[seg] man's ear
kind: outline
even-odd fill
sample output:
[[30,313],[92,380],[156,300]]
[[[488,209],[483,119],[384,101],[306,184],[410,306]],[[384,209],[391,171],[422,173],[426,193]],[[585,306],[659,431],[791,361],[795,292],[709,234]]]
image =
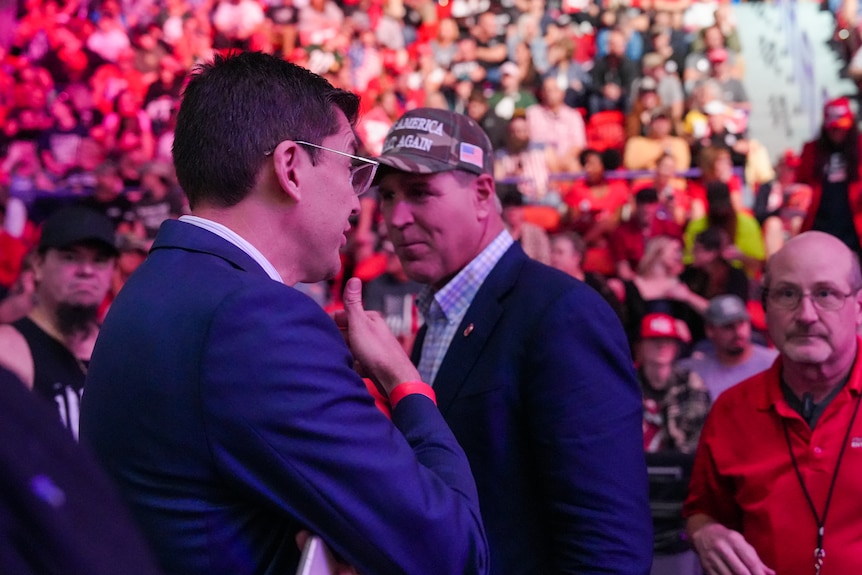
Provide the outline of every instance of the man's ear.
[[272,155],[276,177],[281,187],[295,202],[299,202],[301,198],[299,186],[302,172],[303,164],[307,157],[299,153],[299,146],[294,142],[290,140],[284,140],[278,144]]
[[705,325],[704,323],[704,332],[707,338],[711,340],[715,335],[715,328],[710,324],[706,323]]
[[475,181],[475,190],[477,206],[477,215],[482,219],[486,219],[491,213],[500,213],[499,205],[499,201],[496,194],[494,179],[490,174],[484,173],[477,177]]
[[45,257],[46,254],[36,252],[38,253],[35,256],[32,261],[33,279],[34,284],[38,285],[42,281],[43,275],[43,269]]
[[857,291],[853,300],[854,300],[856,320],[857,330],[858,333],[862,334],[862,290]]

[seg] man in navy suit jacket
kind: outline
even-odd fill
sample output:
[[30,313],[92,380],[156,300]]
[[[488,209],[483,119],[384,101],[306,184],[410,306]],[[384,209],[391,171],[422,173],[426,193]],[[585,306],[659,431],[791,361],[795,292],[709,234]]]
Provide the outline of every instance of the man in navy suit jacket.
[[[340,268],[339,249],[377,163],[355,156],[358,98],[306,70],[262,53],[244,53],[201,66],[187,85],[178,117],[173,152],[177,175],[195,215],[163,224],[150,254],[113,303],[93,353],[82,408],[82,434],[116,482],[166,572],[187,575],[288,574],[298,565],[297,535],[306,530],[320,535],[341,558],[365,574],[486,573],[488,556],[475,487],[466,458],[436,408],[432,393],[383,321],[361,309],[361,282],[351,279],[345,291],[344,335],[316,303],[289,285],[331,278]],[[376,408],[354,366],[355,358],[389,395],[391,423]]]
[[504,228],[494,187],[490,142],[477,124],[465,116],[442,110],[416,109],[399,118],[385,140],[378,180],[381,206],[390,238],[409,278],[429,285],[416,301],[426,320],[414,346],[414,358],[425,381],[433,382],[441,412],[467,454],[476,480],[491,553],[492,574],[611,573],[630,575],[649,573],[653,543],[642,435],[642,403],[624,333],[614,312],[596,292],[577,280],[528,258]]

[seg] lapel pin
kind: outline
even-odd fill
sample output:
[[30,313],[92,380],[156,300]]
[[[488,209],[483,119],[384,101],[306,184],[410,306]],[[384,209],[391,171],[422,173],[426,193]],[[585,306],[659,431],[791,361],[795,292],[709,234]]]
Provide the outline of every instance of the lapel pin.
[[469,336],[472,332],[474,328],[474,324],[470,323],[465,329],[463,333],[464,338],[465,337]]

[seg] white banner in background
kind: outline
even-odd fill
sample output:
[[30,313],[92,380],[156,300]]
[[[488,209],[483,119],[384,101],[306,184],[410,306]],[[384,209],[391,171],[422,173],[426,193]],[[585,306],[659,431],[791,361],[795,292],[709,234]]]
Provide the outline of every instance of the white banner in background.
[[843,64],[828,44],[834,31],[834,17],[828,12],[821,11],[817,3],[788,1],[773,3],[755,3],[733,4],[745,65],[744,83],[752,104],[752,111],[749,123],[750,136],[764,143],[773,162],[788,148],[799,152],[804,142],[813,138],[821,129],[823,103],[830,98],[842,95],[855,96],[857,89],[851,80],[839,78]]

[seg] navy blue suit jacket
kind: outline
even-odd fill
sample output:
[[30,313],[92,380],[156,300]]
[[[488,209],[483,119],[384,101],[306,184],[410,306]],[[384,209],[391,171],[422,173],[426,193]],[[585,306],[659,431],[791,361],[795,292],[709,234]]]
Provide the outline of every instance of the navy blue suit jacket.
[[377,409],[353,368],[353,360],[334,322],[307,296],[273,280],[243,251],[212,233],[184,222],[170,221],[163,224],[149,257],[129,280],[113,304],[96,343],[82,402],[81,433],[118,484],[166,572],[181,574],[287,574],[296,569],[299,553],[294,537],[301,528],[322,535],[332,548],[363,574],[428,573],[485,573],[488,559],[475,488],[466,458],[433,403],[423,396],[408,396],[394,409],[391,423]]
[[[481,509],[491,551],[492,574],[611,573],[631,575],[646,574],[650,569],[653,543],[642,433],[642,402],[626,339],[619,321],[606,302],[587,285],[529,258],[516,243],[505,253],[478,291],[444,358],[434,382],[440,410],[468,456],[479,491]],[[425,331],[423,327],[414,346],[413,359],[418,364]]]

